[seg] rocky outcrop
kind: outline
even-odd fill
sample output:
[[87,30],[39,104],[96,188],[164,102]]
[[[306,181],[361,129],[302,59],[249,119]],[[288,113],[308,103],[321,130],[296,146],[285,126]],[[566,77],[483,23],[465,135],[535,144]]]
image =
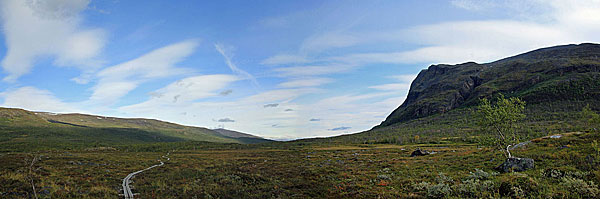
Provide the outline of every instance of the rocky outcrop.
[[496,170],[497,170],[504,173],[511,172],[519,172],[534,168],[535,168],[534,160],[529,158],[524,158],[512,157],[510,158],[509,158],[503,163],[497,167],[496,166]]
[[503,93],[509,96],[515,96],[523,98],[529,104],[550,100],[566,98],[580,100],[588,98],[600,98],[600,74],[600,44],[580,44],[553,47],[536,50],[516,56],[485,64],[470,62],[454,65],[439,64],[430,66],[426,69],[421,71],[412,83],[406,100],[383,121],[378,127],[383,127],[410,120],[446,112],[461,107],[477,104],[480,98],[488,98],[497,93]]
[[431,154],[435,154],[435,152],[430,152],[425,150],[417,149],[411,153],[410,157],[421,156],[429,155]]
[[479,72],[485,68],[485,65],[471,62],[457,65],[431,65],[428,69],[421,71],[412,84],[406,100],[403,104],[390,115],[382,125],[386,126],[394,123],[427,116],[438,113],[443,113],[458,107],[464,103],[472,94],[475,88],[479,86],[484,80],[479,76]]

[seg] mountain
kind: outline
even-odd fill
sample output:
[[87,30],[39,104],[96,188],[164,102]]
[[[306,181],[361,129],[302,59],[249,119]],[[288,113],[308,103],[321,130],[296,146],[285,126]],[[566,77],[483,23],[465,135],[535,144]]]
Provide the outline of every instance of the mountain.
[[44,112],[33,112],[21,109],[9,108],[0,108],[0,146],[6,146],[10,145],[14,147],[25,146],[34,143],[51,147],[56,145],[73,146],[84,146],[92,143],[104,145],[109,144],[127,144],[188,141],[199,141],[219,143],[257,143],[271,141],[259,137],[237,132],[235,134],[218,132],[206,128],[187,126],[152,119],[134,118],[120,118],[81,114],[60,114]]
[[429,68],[421,71],[412,83],[406,100],[385,119],[377,128],[385,127],[415,119],[448,112],[458,108],[472,106],[476,104],[480,98],[489,98],[493,95],[501,93],[509,97],[519,97],[525,100],[529,105],[533,105],[547,102],[565,100],[576,101],[600,99],[600,44],[585,43],[584,44],[559,46],[540,49],[489,63],[481,64],[470,62],[454,65],[441,64],[429,66]]
[[475,111],[480,99],[487,98],[493,100],[500,94],[509,97],[519,97],[525,101],[525,119],[515,124],[517,133],[524,139],[529,139],[546,136],[552,133],[563,132],[586,131],[593,129],[600,129],[600,124],[592,123],[583,118],[581,112],[587,106],[597,113],[600,109],[600,44],[583,43],[576,45],[567,45],[544,48],[484,64],[470,62],[454,65],[442,64],[432,65],[421,71],[412,83],[406,100],[397,108],[380,124],[367,131],[329,138],[297,140],[298,143],[309,142],[337,143],[342,144],[353,143],[357,144],[374,143],[406,144],[417,143],[454,143],[458,142],[481,143],[480,139],[486,137],[490,132],[481,131],[477,122]]

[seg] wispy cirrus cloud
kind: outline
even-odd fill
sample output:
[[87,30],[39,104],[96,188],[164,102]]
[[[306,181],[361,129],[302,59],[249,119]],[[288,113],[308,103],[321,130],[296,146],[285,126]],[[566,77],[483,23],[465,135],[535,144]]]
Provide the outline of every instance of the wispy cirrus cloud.
[[261,64],[268,65],[279,65],[296,64],[300,64],[310,62],[306,57],[297,55],[283,54],[279,54],[268,58],[262,61]]
[[401,75],[397,75],[387,77],[395,80],[398,82],[393,83],[385,84],[370,86],[368,87],[370,88],[383,91],[395,91],[399,93],[407,94],[411,85],[412,81],[417,77],[417,74],[405,74]]
[[214,44],[215,48],[224,58],[225,62],[230,69],[236,74],[243,78],[249,79],[256,86],[258,86],[258,82],[257,82],[255,77],[247,72],[241,69],[232,61],[233,55],[232,51],[232,47],[226,47],[225,45],[221,44]]
[[303,87],[314,87],[333,82],[333,79],[329,78],[297,78],[299,79],[294,79],[278,84],[278,87],[288,88]]
[[36,1],[6,0],[0,2],[1,16],[7,49],[6,56],[2,59],[1,64],[7,76],[3,78],[4,81],[13,82],[23,75],[28,73],[34,66],[36,60],[42,56],[53,56],[55,65],[64,66],[75,66],[88,73],[92,70],[97,69],[103,63],[98,57],[105,44],[105,31],[98,28],[82,28],[80,24],[83,20],[80,14],[89,4],[88,0],[63,1],[59,0]]
[[219,90],[227,87],[231,83],[239,80],[238,77],[231,75],[200,75],[181,79],[170,84],[151,93],[151,98],[145,101],[136,104],[119,107],[122,112],[138,113],[149,112],[156,110],[172,109],[180,112],[187,110],[187,106],[196,101],[205,98],[221,96]]
[[327,75],[345,72],[347,72],[355,68],[357,65],[341,64],[337,64],[333,64],[315,65],[304,65],[300,66],[282,67],[276,68],[273,70],[281,76],[286,77],[301,77],[314,76]]
[[198,44],[198,40],[188,40],[170,45],[152,51],[132,60],[106,68],[97,73],[98,82],[93,88],[93,92],[89,100],[92,103],[108,105],[114,103],[119,99],[134,89],[140,84],[150,80],[183,74],[190,70],[177,67],[175,65],[192,54]]

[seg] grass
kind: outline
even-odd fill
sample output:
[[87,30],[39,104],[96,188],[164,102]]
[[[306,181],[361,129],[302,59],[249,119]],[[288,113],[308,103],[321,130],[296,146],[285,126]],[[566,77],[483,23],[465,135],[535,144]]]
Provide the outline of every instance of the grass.
[[[479,184],[473,183],[472,174],[478,170],[491,174],[504,159],[500,152],[466,143],[396,145],[392,144],[318,144],[298,146],[294,145],[253,145],[219,144],[194,150],[186,146],[171,146],[171,161],[137,176],[133,180],[134,192],[140,193],[142,198],[416,198],[435,197],[441,193],[448,198],[461,198],[475,196],[545,198],[575,198],[593,193],[600,181],[600,173],[596,169],[600,164],[600,157],[592,141],[600,139],[600,133],[596,132],[568,134],[559,139],[536,139],[533,143],[513,152],[516,156],[534,158],[537,168],[516,174],[497,174],[481,180]],[[35,155],[42,158],[34,166],[33,176],[40,198],[114,198],[118,195],[122,178],[131,172],[156,164],[158,158],[165,154],[169,147],[164,146],[155,152],[128,152],[103,148],[98,150],[42,151],[34,153],[0,153],[0,197],[15,198],[31,198],[32,191],[27,179],[28,171],[26,162]],[[410,153],[417,148],[439,152],[430,156],[410,157]],[[583,190],[571,190],[568,186],[583,185],[594,185]],[[487,187],[474,187],[485,191],[472,192],[468,190],[485,181]],[[438,183],[440,173],[451,180]]]

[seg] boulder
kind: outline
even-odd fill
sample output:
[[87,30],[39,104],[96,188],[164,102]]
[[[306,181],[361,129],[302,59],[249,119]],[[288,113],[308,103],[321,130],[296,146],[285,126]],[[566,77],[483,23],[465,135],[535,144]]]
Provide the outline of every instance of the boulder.
[[411,153],[410,157],[421,156],[432,154],[430,152],[423,150],[419,149],[417,149]]
[[534,160],[530,158],[524,158],[513,157],[509,158],[503,163],[497,167],[496,166],[496,170],[497,170],[504,173],[511,172],[519,172],[527,170],[535,167],[534,162]]

